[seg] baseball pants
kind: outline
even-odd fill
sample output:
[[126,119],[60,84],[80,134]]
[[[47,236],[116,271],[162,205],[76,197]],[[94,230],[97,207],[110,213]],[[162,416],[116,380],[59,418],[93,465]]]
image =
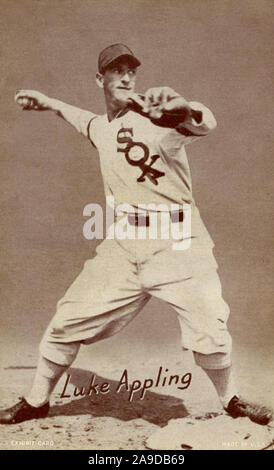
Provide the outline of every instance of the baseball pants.
[[[57,305],[57,310],[45,333],[40,346],[40,352],[46,359],[61,365],[70,365],[78,351],[80,344],[89,344],[111,336],[117,333],[133,319],[154,295],[174,308],[180,324],[182,347],[193,351],[197,365],[214,369],[229,367],[231,363],[231,338],[227,328],[229,309],[222,297],[221,285],[217,270],[217,264],[212,251],[214,245],[196,210],[192,218],[192,231],[190,247],[186,250],[175,250],[171,240],[127,240],[106,239],[97,248],[95,257],[85,262],[83,270],[69,288]],[[206,364],[208,354],[211,358],[210,365]]]

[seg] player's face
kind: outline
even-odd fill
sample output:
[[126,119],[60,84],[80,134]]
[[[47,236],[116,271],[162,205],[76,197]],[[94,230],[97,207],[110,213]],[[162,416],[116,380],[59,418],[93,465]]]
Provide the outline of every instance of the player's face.
[[125,62],[121,62],[117,63],[114,63],[108,67],[103,76],[103,85],[105,96],[107,101],[117,102],[117,104],[123,105],[127,103],[130,96],[133,91],[134,93],[136,78],[136,68],[129,63]]

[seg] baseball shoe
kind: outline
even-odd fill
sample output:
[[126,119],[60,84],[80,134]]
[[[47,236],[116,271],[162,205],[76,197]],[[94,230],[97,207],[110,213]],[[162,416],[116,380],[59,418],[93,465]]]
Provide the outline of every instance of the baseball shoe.
[[258,424],[265,425],[269,423],[273,419],[272,411],[266,407],[256,404],[248,402],[239,397],[235,396],[231,400],[225,410],[228,414],[234,418],[241,417],[247,417],[254,422]]
[[49,403],[47,403],[42,406],[38,408],[34,407],[27,403],[27,401],[22,397],[20,397],[20,401],[10,408],[6,409],[0,411],[0,424],[13,424],[22,422],[27,420],[43,418],[47,416],[49,409]]

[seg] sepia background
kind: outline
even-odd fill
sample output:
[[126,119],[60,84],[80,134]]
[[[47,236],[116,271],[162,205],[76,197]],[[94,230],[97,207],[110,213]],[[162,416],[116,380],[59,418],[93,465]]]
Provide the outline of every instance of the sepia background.
[[[0,0],[1,55],[0,59],[1,113],[1,352],[3,381],[7,368],[35,367],[39,340],[49,320],[55,312],[56,303],[80,271],[85,260],[93,256],[98,242],[86,240],[81,232],[84,224],[83,209],[87,203],[105,204],[98,157],[89,142],[53,114],[22,111],[13,102],[14,92],[19,88],[36,89],[50,96],[97,113],[105,113],[102,93],[95,83],[98,53],[110,43],[125,42],[143,63],[138,72],[137,90],[141,92],[152,86],[168,85],[190,100],[200,101],[213,110],[219,125],[212,135],[187,148],[193,179],[194,195],[205,223],[214,240],[224,296],[231,308],[229,326],[234,340],[234,363],[241,389],[252,397],[272,402],[273,378],[273,155],[273,124],[272,120],[273,92],[273,1],[265,0]],[[132,378],[158,371],[158,366],[168,364],[173,373],[194,368],[193,394],[202,402],[199,370],[194,367],[188,355],[184,356],[180,348],[180,333],[175,313],[157,300],[152,300],[135,320],[119,335],[91,346],[83,347],[76,362],[77,366],[111,378],[114,370],[117,380],[126,366]],[[19,369],[16,378],[17,387],[23,394],[26,384]],[[212,389],[204,388],[213,396]]]

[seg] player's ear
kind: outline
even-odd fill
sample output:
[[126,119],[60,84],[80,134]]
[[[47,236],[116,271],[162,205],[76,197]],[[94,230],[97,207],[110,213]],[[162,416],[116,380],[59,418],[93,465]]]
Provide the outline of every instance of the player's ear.
[[98,72],[96,74],[96,81],[97,85],[101,88],[103,88],[104,82],[104,78],[103,74],[102,74]]

